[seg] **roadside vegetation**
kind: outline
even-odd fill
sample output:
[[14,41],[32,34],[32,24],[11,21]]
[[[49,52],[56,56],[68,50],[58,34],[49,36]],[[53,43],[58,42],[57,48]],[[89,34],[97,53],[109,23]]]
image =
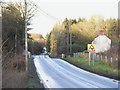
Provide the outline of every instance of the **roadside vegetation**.
[[[26,88],[27,86],[27,79],[28,74],[26,70],[25,69],[26,65],[25,60],[25,56],[24,52],[25,48],[25,8],[23,3],[22,2],[18,2],[12,3],[13,2],[8,3],[1,1],[2,8],[1,9],[2,13],[2,17],[0,15],[0,18],[2,18],[2,45],[1,44],[0,48],[2,48],[2,88]],[[35,14],[36,10],[36,6],[32,3],[30,2],[28,3],[27,18],[28,16],[27,21],[28,21],[27,24],[28,26],[31,25],[31,19]],[[28,37],[29,41],[31,39],[28,33]]]
[[[71,63],[79,67],[92,72],[102,75],[112,78],[118,79],[118,67],[119,67],[118,63],[119,61],[118,57],[119,51],[118,53],[119,45],[119,27],[118,27],[120,23],[117,23],[120,21],[119,19],[111,18],[104,19],[104,17],[98,16],[93,16],[89,19],[83,18],[75,19],[71,19],[65,18],[63,22],[55,24],[53,28],[50,33],[46,36],[46,44],[47,50],[50,54],[51,57],[61,57],[64,53],[65,59],[66,61]],[[95,38],[100,35],[100,30],[103,30],[108,38],[111,39],[111,49],[105,52],[101,52],[97,54],[101,54],[105,57],[106,56],[110,58],[113,58],[113,63],[111,64],[108,62],[103,62],[106,60],[96,60],[95,62],[95,66],[89,66],[88,63],[88,57],[84,56],[80,57],[74,57],[74,53],[85,52],[87,52],[87,44],[90,44],[94,39]],[[115,62],[116,58],[118,59],[117,62]],[[110,61],[109,59],[108,61]]]
[[2,69],[2,88],[26,88],[27,86],[27,72],[25,70],[25,63],[24,62],[25,58],[24,60],[25,57],[21,55],[12,56],[14,55],[12,54],[8,54],[10,55],[8,56],[12,58],[6,58],[3,62]]
[[[46,42],[42,35],[38,34],[28,34],[28,50],[33,54],[39,55],[42,51],[43,48],[46,44],[46,46],[48,53],[50,53],[51,57],[57,57],[61,56],[62,52],[66,56],[72,56],[73,53],[79,52],[83,52],[87,48],[87,44],[91,42],[98,34],[99,29],[104,29],[104,30],[106,34],[112,41],[112,47],[118,47],[119,37],[118,20],[113,18],[108,19],[104,20],[104,18],[97,16],[93,16],[88,20],[85,18],[79,18],[78,20],[74,19],[69,19],[68,21],[67,17],[61,24],[55,24],[52,30],[46,37]],[[41,88],[42,86],[41,84],[39,87],[39,83],[37,75],[32,59],[29,60],[29,72],[26,72],[25,69],[26,65],[25,64],[25,23],[25,7],[21,2],[17,3],[5,3],[1,1],[1,4],[3,4],[2,11],[2,22],[2,46],[1,44],[2,50],[2,58],[3,84],[2,82],[3,88],[27,88],[25,87],[32,88]],[[81,68],[103,75],[118,79],[118,71],[116,66],[111,66],[108,62],[108,64],[103,62],[97,61],[95,62],[95,66],[88,66],[88,61],[85,60],[85,56],[81,56],[83,57],[73,58],[65,58],[65,60]],[[37,8],[35,4],[31,2],[28,3],[27,12],[27,26],[31,25],[31,20],[33,16],[34,16],[37,9]],[[116,57],[117,53],[112,53],[112,55]],[[28,32],[30,29],[32,28],[28,28]],[[114,50],[110,51],[113,52]]]
[[72,55],[74,53],[78,52],[82,52],[86,50],[87,48],[87,44],[90,44],[94,39],[95,38],[99,35],[99,31],[102,29],[105,33],[106,36],[111,39],[112,44],[111,47],[118,47],[119,37],[118,21],[120,20],[112,18],[104,19],[103,17],[99,16],[93,16],[89,19],[84,18],[74,19],[68,19],[66,18],[62,23],[58,23],[54,25],[53,29],[51,31],[46,37],[46,43],[47,51],[51,53],[52,56],[60,56],[62,53],[66,55]]
[[33,60],[33,58],[31,58],[30,60],[29,58],[28,66],[29,64],[28,77],[27,88],[42,88],[40,89],[44,90],[43,84],[41,83],[40,82],[40,81],[37,74],[35,66]]
[[117,79],[118,81],[119,77],[118,73],[120,73],[120,69],[118,69],[118,67],[109,63],[110,62],[106,62],[108,63],[104,62],[104,59],[103,61],[99,60],[95,60],[94,65],[93,64],[92,59],[90,63],[91,63],[89,67],[89,65],[88,58],[84,55],[79,56],[81,57],[70,57],[63,59],[66,61],[78,67],[91,72],[104,76],[115,79]]
[[31,52],[32,55],[38,55],[42,53],[43,53],[43,48],[45,45],[45,40],[41,34],[29,33],[31,39],[29,39],[28,44],[28,51]]

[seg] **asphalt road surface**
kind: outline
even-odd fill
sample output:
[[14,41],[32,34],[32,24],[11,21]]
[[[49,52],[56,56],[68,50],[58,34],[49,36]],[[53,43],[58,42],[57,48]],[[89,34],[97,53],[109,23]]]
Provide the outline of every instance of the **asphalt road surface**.
[[37,56],[33,56],[34,58],[34,62],[38,76],[42,82],[45,88],[116,88],[116,90],[117,90],[118,86],[118,81],[116,80],[101,76],[100,76],[96,74],[91,73],[82,69],[78,68],[75,66],[71,64],[70,64],[67,62],[60,59],[55,59],[48,57],[50,56],[39,55]]

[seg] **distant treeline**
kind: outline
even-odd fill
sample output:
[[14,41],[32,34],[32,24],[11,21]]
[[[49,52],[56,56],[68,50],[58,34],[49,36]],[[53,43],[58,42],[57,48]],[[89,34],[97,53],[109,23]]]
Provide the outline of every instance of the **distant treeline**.
[[93,16],[88,20],[85,18],[79,18],[78,20],[74,19],[69,19],[68,21],[67,17],[61,24],[55,24],[51,32],[47,35],[46,44],[47,50],[54,56],[58,56],[63,53],[66,54],[71,54],[77,52],[82,52],[86,50],[87,48],[87,44],[92,42],[94,38],[98,36],[98,34],[99,30],[103,29],[105,33],[112,41],[112,46],[117,45],[118,43],[118,39],[119,35],[118,30],[118,19],[110,18],[105,20],[105,19],[99,16]]
[[45,40],[41,34],[29,33],[31,39],[29,39],[28,44],[28,49],[31,53],[33,55],[37,55],[43,53],[43,48],[45,45]]

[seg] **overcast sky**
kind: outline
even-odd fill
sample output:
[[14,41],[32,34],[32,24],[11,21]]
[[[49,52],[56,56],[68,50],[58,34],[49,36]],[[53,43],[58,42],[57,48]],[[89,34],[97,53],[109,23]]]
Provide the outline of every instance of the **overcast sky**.
[[[98,15],[103,17],[104,19],[111,18],[117,18],[118,16],[118,2],[119,0],[88,0],[31,0],[38,6],[38,10],[35,16],[32,20],[32,26],[30,26],[34,29],[28,32],[30,32],[39,33],[44,35],[45,37],[45,34],[50,32],[52,29],[55,23],[57,23],[61,22],[66,18],[78,19],[80,17],[84,17],[88,19],[92,16]],[[8,1],[13,1],[15,0],[5,0]],[[20,1],[21,0],[17,0],[15,1]]]

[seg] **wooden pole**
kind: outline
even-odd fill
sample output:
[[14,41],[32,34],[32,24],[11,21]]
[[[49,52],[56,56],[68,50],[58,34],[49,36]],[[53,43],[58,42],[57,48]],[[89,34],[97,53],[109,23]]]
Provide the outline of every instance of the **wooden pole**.
[[27,36],[27,1],[25,0],[25,51],[26,55],[25,53],[26,66],[26,71],[28,71],[28,49]]
[[[0,48],[0,90],[2,90],[2,48]],[[2,7],[0,7],[0,44],[2,47]]]

